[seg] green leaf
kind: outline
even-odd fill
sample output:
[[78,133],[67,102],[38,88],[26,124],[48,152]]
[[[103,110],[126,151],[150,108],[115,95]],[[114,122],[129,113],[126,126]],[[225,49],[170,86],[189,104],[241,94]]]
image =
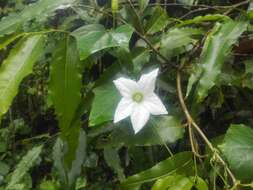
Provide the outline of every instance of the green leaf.
[[130,122],[128,125],[116,126],[115,125],[115,129],[110,136],[107,142],[108,143],[103,143],[103,146],[116,146],[120,145],[131,146],[135,146],[137,145],[142,146],[161,145],[165,142],[166,143],[173,143],[179,139],[183,137],[184,131],[184,129],[181,124],[178,118],[177,118],[173,116],[163,116],[155,119],[154,119],[137,134],[135,135],[132,128]]
[[18,164],[16,168],[12,174],[11,177],[10,181],[8,184],[6,190],[11,189],[17,184],[21,181],[30,168],[31,168],[35,165],[36,161],[38,158],[42,150],[43,146],[36,146],[38,147],[34,147],[30,150],[28,152],[22,159]]
[[231,124],[225,136],[223,144],[219,146],[226,158],[229,164],[229,166],[235,174],[236,175],[238,179],[244,179],[253,180],[253,161],[252,163],[253,155],[253,129],[250,128],[242,124]]
[[54,181],[43,181],[39,186],[39,190],[60,190],[59,184],[58,184]]
[[37,2],[25,7],[21,12],[17,13],[10,14],[9,16],[3,18],[0,22],[0,37],[5,36],[3,35],[11,34],[22,28],[22,26],[24,23],[37,17],[41,20],[41,19],[46,18],[53,12],[58,9],[63,8],[73,3],[74,3],[75,0],[41,0]]
[[89,57],[90,55],[107,48],[117,47],[128,48],[129,44],[129,41],[131,37],[133,32],[133,28],[128,25],[122,25],[114,30],[106,30],[103,25],[97,24],[93,24],[89,25],[86,25],[82,27],[79,28],[73,32],[72,31],[72,35],[76,38],[78,47],[80,54],[80,59],[83,60]]
[[89,126],[93,126],[101,124],[107,121],[109,121],[113,119],[113,117],[117,104],[120,100],[120,96],[117,90],[113,84],[112,82],[111,82],[98,87],[93,90],[93,91],[95,95],[92,105],[92,107],[89,118]]
[[148,6],[149,0],[140,0],[138,1],[137,1],[139,5],[140,10],[143,11],[144,11],[147,6]]
[[3,176],[7,175],[8,174],[10,169],[9,164],[8,166],[5,162],[1,161],[0,162],[0,175]]
[[193,186],[198,190],[208,190],[208,188],[204,180],[199,177],[188,177],[181,175],[172,175],[161,179],[157,180],[152,187],[152,190],[191,190]]
[[19,86],[23,79],[32,72],[33,66],[44,50],[44,38],[40,35],[35,35],[37,36],[32,36],[28,38],[23,39],[11,50],[10,54],[0,67],[0,117],[7,112],[12,102],[13,98],[17,95]]
[[186,25],[199,24],[204,22],[215,21],[220,20],[224,20],[229,19],[229,17],[221,14],[206,14],[208,15],[194,17],[194,18],[189,20],[185,20],[176,25],[177,27],[181,27]]
[[208,95],[208,91],[214,86],[221,72],[221,69],[227,57],[231,51],[233,45],[237,40],[240,36],[247,28],[248,23],[243,21],[237,21],[229,20],[222,24],[221,23],[217,23],[211,33],[207,37],[205,41],[203,49],[201,54],[201,58],[199,67],[201,67],[202,71],[197,73],[197,77],[195,73],[191,75],[190,79],[188,79],[192,82],[188,85],[188,89],[191,89],[191,85],[198,81],[195,92],[196,92],[196,98],[199,103]]
[[167,13],[164,9],[159,6],[157,6],[154,11],[151,18],[150,18],[146,24],[145,29],[146,34],[153,34],[157,32],[161,31],[167,26],[168,22],[168,18]]
[[108,147],[107,146],[104,150],[104,157],[106,161],[107,165],[114,169],[115,172],[117,173],[119,180],[123,180],[125,177],[124,172],[121,166],[120,162],[120,158],[118,152],[118,150],[114,148]]
[[193,47],[193,43],[194,45],[197,41],[194,37],[194,36],[203,34],[203,32],[201,29],[193,28],[176,28],[172,29],[167,32],[162,36],[161,41],[160,51],[162,55],[163,55],[169,59],[173,57],[183,53],[187,51]]
[[135,30],[142,34],[144,34],[143,24],[142,24],[140,16],[135,8],[134,8],[129,5],[125,5],[119,12],[120,14],[123,18],[123,19],[128,21],[128,23],[132,25]]
[[54,53],[50,70],[49,93],[54,106],[58,121],[59,121],[59,126],[64,135],[66,135],[71,127],[75,114],[79,105],[81,101],[81,74],[81,66],[80,62],[78,58],[78,52],[76,46],[75,40],[71,37],[65,37],[60,41],[59,41]]
[[53,149],[53,154],[54,166],[57,170],[61,180],[65,186],[69,187],[69,188],[74,186],[74,183],[77,178],[80,174],[82,165],[86,156],[86,135],[84,131],[83,130],[76,127],[68,137],[68,140],[64,139],[64,142],[61,137],[57,139]]
[[[193,186],[193,181],[191,181],[188,177],[178,175],[174,176],[168,176],[173,178],[169,178],[165,179],[168,181],[162,185],[166,185],[168,187],[164,190],[191,190]],[[158,190],[157,188],[153,188],[152,186],[152,190]],[[162,188],[160,189],[162,190]]]
[[129,187],[143,184],[144,183],[156,180],[170,175],[176,173],[187,172],[188,169],[192,167],[192,153],[190,152],[181,152],[165,160],[160,162],[151,168],[142,172],[129,177],[124,181],[121,183],[122,187]]
[[132,60],[134,68],[134,73],[139,74],[141,72],[144,65],[149,62],[151,55],[150,57],[150,53],[148,49],[140,47],[137,47],[132,50],[133,59]]

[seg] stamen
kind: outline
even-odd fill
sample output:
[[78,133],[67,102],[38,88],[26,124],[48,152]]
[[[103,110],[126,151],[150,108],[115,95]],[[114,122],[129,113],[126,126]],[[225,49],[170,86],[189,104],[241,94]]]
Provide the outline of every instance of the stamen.
[[144,97],[142,93],[138,92],[137,92],[133,94],[132,97],[133,101],[137,102],[138,103],[142,102]]

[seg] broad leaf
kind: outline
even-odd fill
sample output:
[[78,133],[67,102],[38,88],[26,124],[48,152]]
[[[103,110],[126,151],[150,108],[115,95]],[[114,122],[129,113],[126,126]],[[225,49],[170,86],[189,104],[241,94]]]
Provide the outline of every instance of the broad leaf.
[[50,70],[49,93],[53,103],[61,131],[66,135],[69,131],[71,127],[75,114],[79,105],[81,101],[81,67],[75,41],[72,37],[67,37],[65,36],[58,44],[55,50]]
[[223,144],[218,147],[220,147],[228,162],[230,167],[232,170],[236,175],[238,179],[244,179],[253,180],[253,161],[252,163],[253,155],[253,129],[250,128],[242,124],[240,125],[232,124],[228,130],[225,136]]
[[221,69],[227,57],[231,51],[233,45],[244,31],[246,30],[247,26],[247,22],[229,20],[222,24],[221,23],[217,23],[211,33],[207,37],[201,54],[201,58],[199,67],[201,67],[201,72],[193,73],[189,80],[191,81],[188,85],[187,91],[190,92],[193,84],[198,81],[195,92],[196,92],[196,97],[198,102],[200,102],[207,96],[208,92],[215,84],[221,72]]
[[40,35],[35,35],[37,36],[33,36],[23,39],[11,50],[10,54],[0,67],[0,117],[7,112],[12,102],[13,98],[17,95],[19,86],[23,79],[32,72],[33,66],[34,64],[44,51],[44,37]]
[[174,56],[176,56],[187,51],[193,47],[193,46],[197,41],[194,37],[194,36],[203,34],[203,32],[201,29],[187,28],[174,28],[165,33],[162,37],[161,42],[160,51],[163,55],[169,59]]
[[31,4],[18,13],[11,14],[8,16],[3,18],[0,22],[0,37],[1,37],[7,34],[11,34],[22,28],[22,25],[30,20],[35,18],[36,17],[40,19],[46,18],[53,12],[57,9],[61,9],[72,4],[75,0],[41,0],[37,2],[32,4]]
[[192,166],[192,153],[188,152],[181,152],[165,160],[160,162],[151,168],[142,172],[129,177],[124,181],[121,183],[122,187],[129,187],[143,184],[144,183],[156,180],[176,173],[186,172],[187,173]]
[[76,38],[78,47],[80,54],[80,59],[83,60],[90,56],[90,55],[107,48],[115,47],[119,47],[128,48],[129,44],[129,41],[131,37],[133,32],[133,28],[127,25],[123,25],[119,27],[114,30],[106,30],[103,25],[97,24],[93,24],[91,25],[87,25],[79,28],[72,33],[72,35]]
[[184,128],[182,126],[180,122],[177,117],[171,116],[165,116],[157,118],[151,120],[148,125],[143,128],[140,132],[135,135],[133,131],[132,127],[130,123],[127,125],[122,124],[121,126],[115,126],[115,129],[110,136],[107,142],[108,143],[103,143],[103,146],[116,146],[123,145],[131,147],[129,146],[137,146],[135,145],[144,146],[159,145],[163,145],[163,143],[173,143],[179,139],[183,137],[184,132]]
[[167,13],[164,9],[159,6],[157,6],[153,13],[151,17],[146,24],[145,28],[145,32],[148,34],[153,34],[157,32],[161,31],[167,26],[168,22],[168,18]]
[[112,120],[117,104],[120,100],[120,96],[117,90],[114,86],[112,82],[111,83],[105,84],[94,89],[93,91],[95,95],[92,105],[92,107],[91,112],[89,118],[89,126],[93,126],[98,125],[104,122]]
[[35,165],[35,163],[39,156],[42,150],[43,146],[38,146],[33,148],[32,148],[22,159],[19,163],[14,171],[11,176],[10,182],[8,184],[6,190],[11,189],[21,181],[24,176],[28,171],[29,169]]

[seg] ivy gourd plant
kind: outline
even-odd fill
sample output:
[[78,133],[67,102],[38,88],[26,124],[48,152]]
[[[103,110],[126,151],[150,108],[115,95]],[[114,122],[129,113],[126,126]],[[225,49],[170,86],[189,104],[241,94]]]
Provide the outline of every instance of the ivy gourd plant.
[[156,190],[190,190],[253,189],[253,108],[253,2],[249,0],[176,0],[34,0],[0,1],[0,168],[0,190],[62,190],[117,189]]

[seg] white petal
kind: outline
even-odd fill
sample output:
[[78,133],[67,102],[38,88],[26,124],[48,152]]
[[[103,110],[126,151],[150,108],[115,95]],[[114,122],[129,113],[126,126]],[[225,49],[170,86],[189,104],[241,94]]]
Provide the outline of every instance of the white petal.
[[123,97],[118,104],[114,115],[114,121],[112,122],[116,123],[123,119],[124,119],[129,116],[130,116],[133,110],[133,107],[134,103],[131,99],[125,98]]
[[132,80],[126,78],[120,77],[122,78],[118,78],[118,79],[113,81],[116,87],[119,91],[122,96],[125,97],[131,97],[133,92],[137,90],[135,89],[138,89],[138,86],[136,82]]
[[157,115],[168,114],[168,113],[165,107],[160,99],[156,94],[152,93],[151,95],[145,97],[145,99],[143,103],[143,106],[153,115]]
[[156,69],[152,71],[149,73],[145,74],[144,73],[141,77],[138,82],[138,84],[143,91],[147,93],[152,92],[154,91],[155,87],[156,78],[158,75],[159,69]]
[[144,107],[140,104],[136,104],[133,111],[131,115],[131,121],[135,134],[138,132],[144,127],[148,120],[150,116],[150,113],[144,108],[146,107]]

